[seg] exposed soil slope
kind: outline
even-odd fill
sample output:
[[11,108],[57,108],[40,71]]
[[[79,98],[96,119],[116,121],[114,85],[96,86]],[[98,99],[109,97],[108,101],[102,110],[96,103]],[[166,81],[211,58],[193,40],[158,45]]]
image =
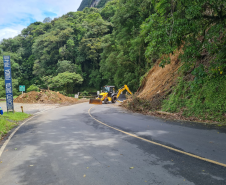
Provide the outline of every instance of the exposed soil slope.
[[[179,69],[182,65],[179,59],[180,52],[183,52],[181,50],[172,55],[170,55],[171,63],[167,65],[163,68],[159,67],[159,65],[162,59],[158,60],[156,63],[148,73],[143,82],[141,86],[138,90],[137,96],[132,96],[126,101],[123,102],[122,106],[132,111],[136,112],[140,112],[146,114],[164,118],[166,119],[185,120],[189,121],[202,122],[214,124],[218,123],[211,120],[203,120],[196,116],[183,116],[183,109],[176,113],[173,113],[161,111],[162,100],[166,98],[172,91],[172,87],[176,86],[178,77],[180,76]],[[190,80],[194,78],[189,72],[187,75],[183,76],[183,80]],[[197,61],[197,66],[199,63],[206,64],[207,59],[204,61]]]
[[172,87],[176,80],[179,75],[178,72],[179,67],[180,69],[181,64],[178,58],[181,51],[177,51],[174,55],[170,55],[171,63],[167,65],[163,68],[158,66],[162,60],[158,60],[151,70],[149,72],[143,82],[143,83],[139,89],[139,93],[138,97],[144,99],[153,100],[153,98],[161,97],[165,95],[170,89]]
[[62,104],[69,103],[69,104],[78,102],[78,100],[74,98],[70,97],[67,97],[63,95],[58,92],[56,92],[48,90],[44,90],[39,92],[32,91],[28,93],[25,93],[17,97],[14,101],[16,103],[36,103],[53,104]]

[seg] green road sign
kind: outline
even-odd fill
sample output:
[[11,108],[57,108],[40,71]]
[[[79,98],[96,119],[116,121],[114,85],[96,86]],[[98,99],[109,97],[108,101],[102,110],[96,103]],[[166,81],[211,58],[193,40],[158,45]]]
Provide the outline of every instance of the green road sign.
[[19,87],[19,91],[23,91],[22,92],[24,91],[25,93],[25,85],[20,85]]

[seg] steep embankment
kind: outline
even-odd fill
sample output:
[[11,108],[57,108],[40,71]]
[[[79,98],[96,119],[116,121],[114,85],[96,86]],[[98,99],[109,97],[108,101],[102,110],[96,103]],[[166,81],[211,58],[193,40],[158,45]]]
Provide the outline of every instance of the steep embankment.
[[170,55],[170,57],[171,63],[167,65],[163,68],[159,66],[161,60],[158,60],[151,70],[149,71],[142,84],[138,91],[139,91],[139,93],[138,97],[140,98],[147,99],[151,101],[155,98],[158,97],[162,98],[161,97],[165,96],[166,92],[168,92],[175,83],[176,80],[179,74],[178,71],[181,65],[180,61],[178,58],[181,51],[177,51],[174,55]]
[[[226,80],[219,69],[217,70],[220,75],[216,75],[211,78],[204,76],[201,81],[194,75],[198,75],[191,70],[185,72],[184,68],[182,68],[182,63],[179,59],[179,55],[181,51],[176,51],[174,55],[170,55],[171,62],[163,68],[159,67],[161,60],[158,60],[154,66],[152,67],[143,80],[142,84],[138,90],[138,93],[126,101],[123,105],[130,110],[150,114],[167,118],[178,119],[193,121],[202,121],[211,123],[226,122],[226,106],[224,102],[226,101],[226,91],[225,93]],[[201,60],[196,62],[196,66],[194,66],[200,70],[195,71],[200,74],[205,72],[201,70],[203,66],[207,66],[212,59],[208,55]]]
[[180,51],[176,51],[174,55],[170,55],[170,64],[167,65],[163,68],[159,66],[163,58],[158,60],[155,64],[146,75],[143,79],[140,87],[138,90],[136,95],[126,101],[123,105],[127,108],[131,110],[146,113],[150,111],[161,110],[162,100],[166,98],[166,96],[172,92],[172,89],[176,84],[179,73],[178,71],[181,65],[181,63],[179,59],[179,56],[181,52],[181,49]]

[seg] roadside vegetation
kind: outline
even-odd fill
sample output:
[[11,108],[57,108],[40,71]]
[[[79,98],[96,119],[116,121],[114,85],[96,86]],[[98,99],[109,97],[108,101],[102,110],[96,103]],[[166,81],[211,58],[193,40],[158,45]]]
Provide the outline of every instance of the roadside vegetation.
[[226,97],[226,93],[225,89],[226,85],[226,81],[225,77],[215,78],[211,79],[205,78],[202,86],[198,85],[193,81],[185,81],[182,77],[178,81],[178,85],[174,87],[172,92],[167,99],[163,101],[162,110],[170,112],[178,112],[182,110],[184,116],[188,117],[193,116],[198,117],[202,120],[211,120],[219,122],[226,122],[226,103],[225,105]]
[[30,114],[23,113],[19,112],[15,112],[15,113],[10,112],[8,113],[4,113],[4,114],[0,116],[0,141],[4,135],[8,133],[11,129],[18,125],[18,122],[23,120],[31,116]]
[[[203,119],[219,121],[224,121],[226,109],[225,103],[226,97],[224,90],[226,78],[226,5],[224,0],[193,0],[189,1],[179,0],[161,0],[157,1],[149,0],[114,0],[108,1],[102,0],[100,8],[86,8],[93,2],[90,0],[84,0],[81,5],[81,11],[71,12],[53,20],[45,19],[45,21],[32,23],[17,36],[12,39],[4,39],[0,45],[0,55],[11,55],[14,95],[17,95],[18,84],[22,84],[31,89],[40,88],[63,92],[67,94],[73,94],[81,91],[86,92],[91,88],[95,90],[106,84],[113,84],[117,88],[127,84],[132,91],[136,92],[149,70],[161,59],[159,66],[163,68],[171,62],[169,56],[174,54],[179,50],[183,50],[178,58],[180,66],[178,82],[161,98],[156,96],[156,103],[147,99],[134,98],[135,103],[130,105],[142,107],[146,110],[164,110],[170,112],[183,111],[184,116],[194,115]],[[3,70],[0,70],[0,96],[4,98],[4,77]],[[3,69],[2,57],[0,57],[0,68]]]

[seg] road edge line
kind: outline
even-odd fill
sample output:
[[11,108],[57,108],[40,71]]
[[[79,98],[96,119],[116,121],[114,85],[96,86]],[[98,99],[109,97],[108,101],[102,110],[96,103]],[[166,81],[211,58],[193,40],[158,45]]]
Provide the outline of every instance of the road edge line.
[[124,131],[108,125],[98,120],[92,116],[90,112],[92,108],[96,107],[94,106],[92,107],[88,110],[88,112],[89,114],[91,118],[92,118],[96,121],[108,127],[118,131],[125,134],[139,139],[153,144],[159,146],[160,146],[167,149],[183,154],[197,159],[208,162],[214,164],[224,167],[226,167],[226,164],[222,163],[212,160],[202,157],[180,150],[164,145],[147,139],[140,137],[134,134],[129,133]]
[[11,139],[14,135],[19,129],[20,128],[27,122],[34,118],[38,115],[46,111],[51,110],[56,108],[51,108],[53,109],[46,109],[42,111],[36,113],[32,116],[19,125],[10,135],[6,141],[4,143],[0,149],[0,158],[2,154],[3,153],[5,148]]
[[0,149],[0,158],[5,148],[11,139],[14,135],[19,129],[21,126],[22,126],[28,121],[34,118],[34,117],[37,115],[33,116],[29,118],[21,124],[12,132],[8,138],[4,143]]

